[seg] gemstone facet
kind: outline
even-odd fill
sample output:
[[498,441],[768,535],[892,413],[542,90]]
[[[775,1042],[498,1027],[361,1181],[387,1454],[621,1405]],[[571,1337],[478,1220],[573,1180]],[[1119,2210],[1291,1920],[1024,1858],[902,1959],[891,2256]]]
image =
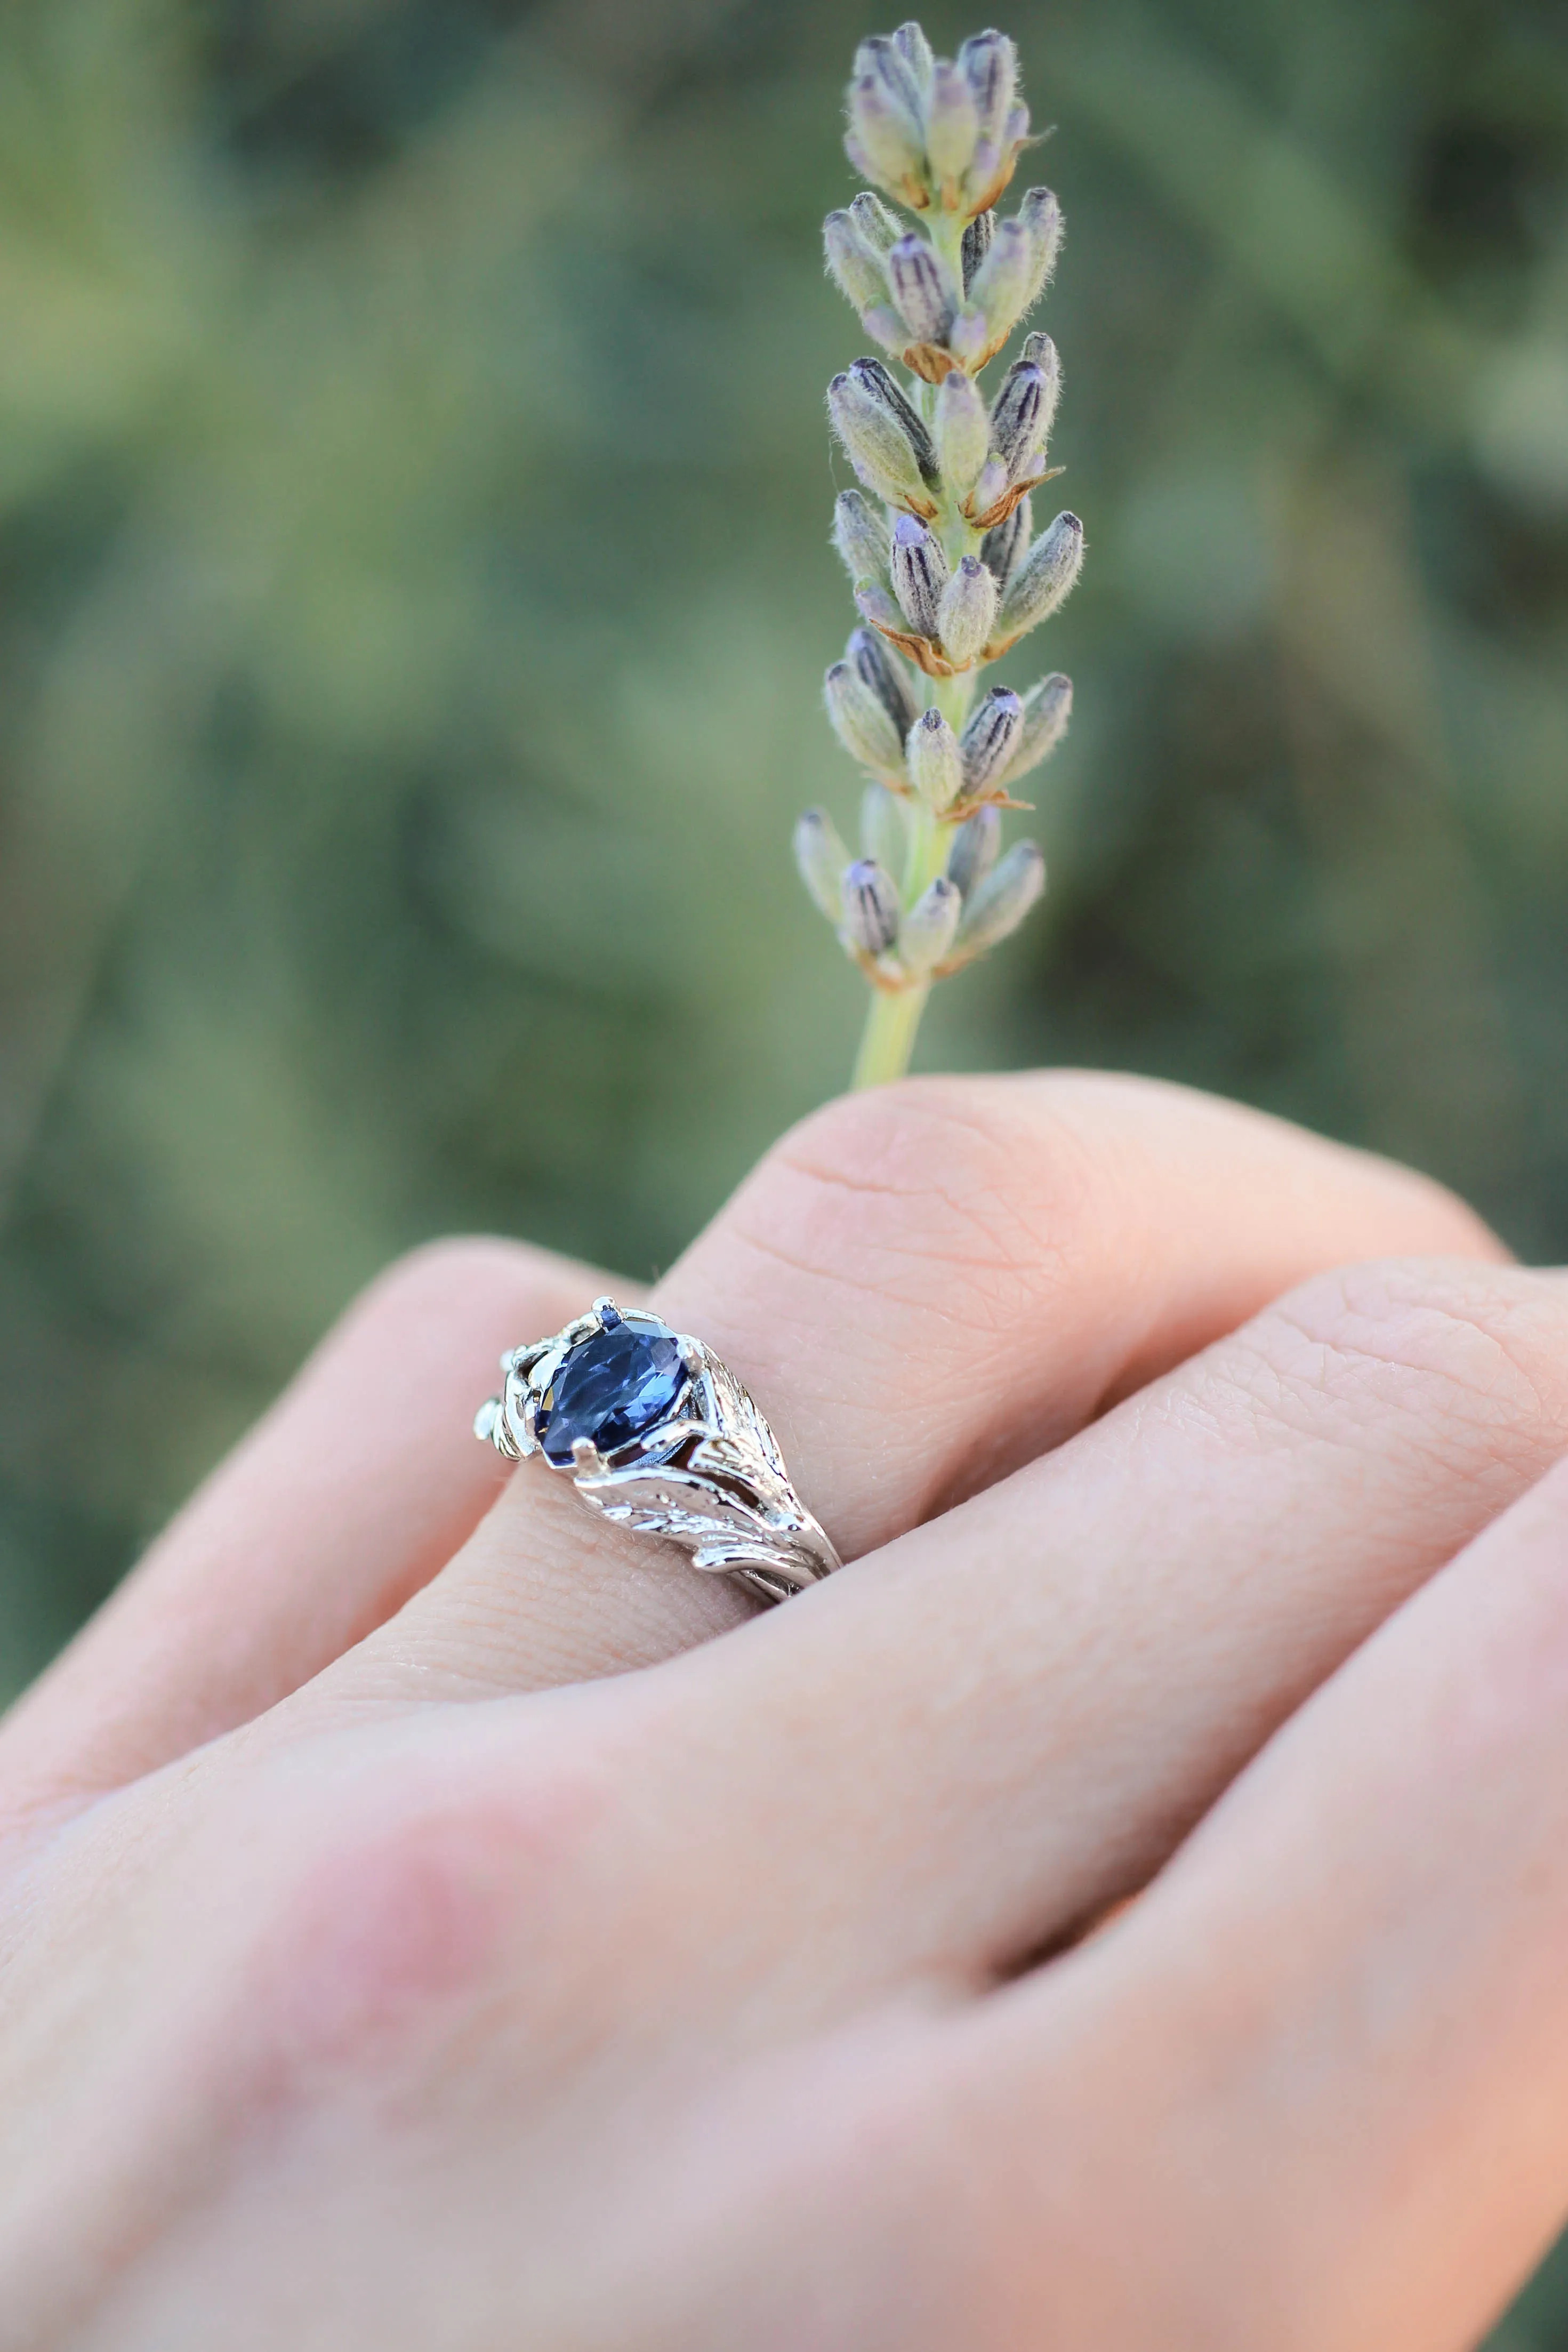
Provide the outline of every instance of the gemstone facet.
[[578,1342],[564,1358],[538,1412],[537,1429],[546,1458],[558,1466],[570,1466],[574,1442],[587,1438],[605,1455],[634,1439],[666,1416],[688,1380],[674,1335],[640,1330],[620,1321]]

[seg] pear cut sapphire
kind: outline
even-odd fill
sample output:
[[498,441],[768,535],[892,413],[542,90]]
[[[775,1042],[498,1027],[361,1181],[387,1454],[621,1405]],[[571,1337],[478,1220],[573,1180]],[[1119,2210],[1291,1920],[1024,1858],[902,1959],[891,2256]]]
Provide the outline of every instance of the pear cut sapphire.
[[667,1415],[688,1379],[674,1336],[643,1331],[619,1321],[575,1344],[563,1360],[538,1414],[537,1428],[546,1458],[558,1466],[570,1466],[574,1442],[588,1438],[605,1454],[632,1441]]

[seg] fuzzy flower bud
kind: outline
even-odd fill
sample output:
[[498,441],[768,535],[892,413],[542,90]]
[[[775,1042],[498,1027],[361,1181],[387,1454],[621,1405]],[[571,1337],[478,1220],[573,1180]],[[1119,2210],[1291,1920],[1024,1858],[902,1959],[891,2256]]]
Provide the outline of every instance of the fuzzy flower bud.
[[890,536],[885,521],[857,490],[841,492],[835,503],[832,534],[833,543],[853,583],[879,578],[886,574],[890,550]]
[[993,29],[965,41],[956,60],[969,84],[977,110],[977,139],[967,176],[971,193],[978,197],[988,194],[1011,142],[1027,129],[1027,114],[1019,124],[1016,100],[1018,52],[1009,37]]
[[1009,787],[1043,761],[1056,747],[1067,730],[1071,712],[1072,689],[1070,678],[1057,672],[1038,682],[1023,698],[1023,722],[1015,750],[999,782]]
[[1064,223],[1057,198],[1050,189],[1034,187],[1025,193],[1017,218],[1030,238],[1034,260],[1034,272],[1026,308],[1031,307],[1049,283],[1060,255]]
[[849,754],[877,773],[903,778],[903,753],[898,730],[882,700],[847,660],[830,667],[824,680],[824,699],[833,729]]
[[909,443],[924,482],[929,487],[936,481],[938,475],[935,448],[928,431],[913,405],[881,362],[870,357],[852,362],[849,373],[865,394],[878,404],[898,426]]
[[987,456],[991,428],[983,397],[972,379],[957,368],[946,374],[935,395],[934,439],[942,477],[953,496],[961,500],[973,487]]
[[913,233],[898,240],[887,257],[887,269],[896,303],[914,340],[940,344],[945,340],[955,309],[939,264],[928,242]]
[[922,125],[925,98],[921,79],[905,47],[896,37],[871,36],[862,42],[856,55],[854,71],[856,78],[869,77],[877,82],[891,102],[901,110],[917,136]]
[[899,957],[906,971],[916,976],[925,976],[946,957],[954,941],[963,912],[962,893],[947,877],[936,877],[900,923]]
[[897,216],[870,190],[858,194],[849,207],[850,216],[867,248],[877,257],[884,257],[904,232]]
[[843,875],[841,888],[841,911],[843,934],[851,948],[872,957],[883,954],[893,947],[898,937],[900,911],[898,894],[888,873],[873,859],[852,862]]
[[893,193],[912,195],[921,185],[925,161],[918,122],[890,91],[880,75],[861,73],[851,86],[848,107],[849,125],[843,143],[850,159],[865,178]]
[[934,640],[938,634],[938,611],[948,575],[946,561],[937,539],[911,516],[899,516],[893,533],[890,566],[894,592],[910,631]]
[[870,782],[862,793],[860,814],[860,836],[862,855],[895,876],[904,870],[908,852],[904,799],[879,782]]
[[885,405],[850,371],[833,377],[827,393],[831,424],[860,479],[878,496],[890,503],[902,504],[912,499],[925,504],[925,488],[919,462],[909,436]]
[[993,575],[978,557],[968,555],[962,558],[942,595],[938,612],[938,632],[947,658],[956,669],[967,667],[975,660],[989,639],[998,609],[998,588]]
[[972,713],[961,739],[964,784],[967,794],[977,794],[997,786],[1011,761],[1023,728],[1022,700],[1011,689],[998,687],[991,689]]
[[958,53],[957,65],[970,85],[976,106],[979,135],[999,144],[1017,94],[1017,50],[1011,38],[993,29],[966,39]]
[[838,923],[841,910],[841,878],[849,863],[849,853],[830,817],[821,809],[811,809],[800,815],[794,829],[793,848],[800,873],[816,905],[831,922]]
[[1082,525],[1075,514],[1063,511],[1029,551],[1009,580],[998,614],[998,635],[1010,641],[1034,626],[1060,606],[1074,584],[1082,566],[1083,548]]
[[1021,360],[1009,370],[999,389],[991,417],[991,448],[1005,469],[1009,485],[1025,478],[1034,470],[1033,462],[1043,436],[1040,425],[1047,405],[1047,384],[1043,370]]
[[865,686],[875,695],[888,713],[901,740],[913,723],[920,709],[910,667],[873,629],[856,628],[847,643],[845,656]]
[[1044,859],[1037,845],[1028,840],[1016,843],[967,899],[955,943],[956,950],[970,956],[998,943],[1018,928],[1046,886]]
[[966,227],[961,250],[963,289],[967,300],[976,273],[990,249],[996,228],[996,213],[988,209],[973,216]]
[[920,25],[915,20],[909,20],[898,27],[891,37],[893,47],[899,52],[909,69],[923,102],[928,101],[936,62],[928,41]]
[[1027,494],[1014,505],[1007,519],[988,531],[981,544],[981,558],[995,578],[999,591],[1005,588],[1022,552],[1029,543],[1032,529],[1030,499]]
[[905,747],[905,763],[910,781],[922,801],[936,814],[941,815],[959,795],[964,784],[964,762],[959,740],[941,712],[931,708],[910,728]]
[[925,114],[925,146],[932,176],[940,184],[960,183],[972,160],[980,126],[974,94],[967,76],[947,59],[936,64]]
[[1001,832],[1001,813],[993,805],[984,805],[954,830],[946,863],[947,876],[966,899],[994,866],[999,850]]
[[889,287],[880,259],[865,246],[848,210],[830,212],[823,223],[824,253],[828,268],[844,298],[862,315],[867,309],[885,302]]
[[989,248],[975,275],[969,292],[969,308],[979,310],[991,341],[1008,334],[1029,305],[1035,268],[1035,255],[1031,237],[1017,219],[1005,219],[998,223]]
[[947,347],[956,360],[967,368],[975,368],[981,364],[991,341],[984,312],[967,300],[958,313],[948,333]]
[[852,593],[855,604],[862,616],[878,631],[890,631],[895,634],[907,633],[904,617],[894,598],[879,581],[863,579],[856,583]]

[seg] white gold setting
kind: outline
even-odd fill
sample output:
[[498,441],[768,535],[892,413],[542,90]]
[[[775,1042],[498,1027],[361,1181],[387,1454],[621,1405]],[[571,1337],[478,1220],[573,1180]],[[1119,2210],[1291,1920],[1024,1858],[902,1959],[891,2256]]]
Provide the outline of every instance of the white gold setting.
[[[504,1387],[476,1416],[475,1433],[510,1461],[538,1454],[550,1468],[570,1477],[582,1501],[618,1525],[681,1545],[699,1570],[730,1575],[770,1601],[783,1600],[841,1565],[831,1540],[795,1493],[771,1428],[746,1390],[716,1353],[645,1310],[622,1309],[605,1297],[556,1334],[503,1355]],[[541,1444],[539,1426],[558,1375],[573,1349],[597,1334],[622,1327],[647,1339],[674,1339],[685,1381],[660,1418],[603,1453],[587,1437],[575,1441],[570,1465],[552,1461]]]

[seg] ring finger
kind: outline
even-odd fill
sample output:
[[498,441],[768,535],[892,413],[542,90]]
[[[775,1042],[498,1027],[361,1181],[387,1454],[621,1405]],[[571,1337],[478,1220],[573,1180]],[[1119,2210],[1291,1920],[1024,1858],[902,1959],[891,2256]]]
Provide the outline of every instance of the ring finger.
[[[1263,1118],[1168,1086],[1074,1073],[925,1082],[835,1104],[784,1139],[652,1296],[660,1314],[716,1348],[770,1417],[800,1493],[849,1559],[869,1552],[1062,1442],[1115,1399],[1237,1323],[1313,1268],[1394,1249],[1500,1253],[1467,1210],[1422,1179]],[[481,1692],[559,1683],[648,1663],[738,1620],[754,1605],[725,1580],[697,1577],[668,1549],[590,1519],[569,1486],[528,1463],[447,1570],[347,1664],[358,1687]]]

